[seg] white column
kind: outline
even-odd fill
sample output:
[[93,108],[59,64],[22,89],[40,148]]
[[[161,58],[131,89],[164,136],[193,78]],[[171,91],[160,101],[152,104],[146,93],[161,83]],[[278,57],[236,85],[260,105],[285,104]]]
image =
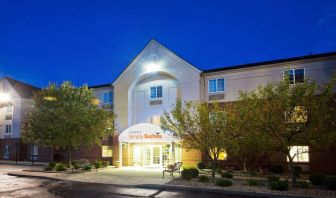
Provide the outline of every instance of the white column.
[[120,140],[119,145],[119,162],[121,168],[122,166],[122,143]]

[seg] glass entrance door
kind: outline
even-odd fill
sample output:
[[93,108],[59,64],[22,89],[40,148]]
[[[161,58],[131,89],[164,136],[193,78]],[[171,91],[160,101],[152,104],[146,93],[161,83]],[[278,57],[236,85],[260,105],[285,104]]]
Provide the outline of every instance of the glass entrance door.
[[160,166],[161,164],[161,146],[152,146],[151,159],[151,165],[156,166]]

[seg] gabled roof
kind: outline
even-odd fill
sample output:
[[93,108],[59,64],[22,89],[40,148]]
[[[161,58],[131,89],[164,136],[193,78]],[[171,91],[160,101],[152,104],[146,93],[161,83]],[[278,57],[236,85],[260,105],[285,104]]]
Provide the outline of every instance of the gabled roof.
[[11,78],[7,76],[5,76],[1,79],[6,79],[10,84],[15,91],[21,96],[19,97],[26,98],[30,98],[34,96],[34,92],[35,92],[41,89],[39,88],[34,86],[17,80]]
[[231,66],[229,66],[218,68],[206,70],[203,70],[203,73],[208,73],[224,71],[229,70],[237,69],[248,68],[253,67],[266,65],[273,64],[289,62],[294,61],[300,61],[312,59],[323,58],[334,56],[336,56],[336,52],[327,52],[329,53],[325,53],[310,55],[295,57],[287,58],[283,59],[279,59],[268,61],[259,62],[255,63],[246,64]]
[[159,47],[165,51],[176,57],[180,60],[182,61],[198,72],[200,73],[203,71],[201,71],[197,68],[184,59],[182,58],[171,50],[167,48],[154,39],[151,39],[140,52],[130,63],[117,78],[113,83],[112,85],[113,85],[118,82],[121,77],[137,62],[146,49],[153,45],[155,45]]
[[111,87],[112,87],[112,83],[108,83],[110,84],[105,84],[97,85],[89,86],[88,88],[92,89],[93,87],[93,89],[98,88]]

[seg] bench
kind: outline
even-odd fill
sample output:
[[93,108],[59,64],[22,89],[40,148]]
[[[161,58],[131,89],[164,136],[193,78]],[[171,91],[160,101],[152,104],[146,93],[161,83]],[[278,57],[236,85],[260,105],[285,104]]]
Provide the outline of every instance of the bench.
[[84,172],[84,167],[87,166],[91,166],[91,164],[89,160],[85,159],[81,159],[79,160],[75,160],[71,162],[72,168],[72,173],[74,169],[75,170],[76,170],[77,173],[78,169],[81,169],[82,172]]
[[181,174],[180,167],[181,169],[182,163],[183,162],[175,162],[177,163],[173,163],[175,164],[169,167],[168,165],[168,167],[164,167],[162,180],[164,177],[165,172],[167,172],[171,174],[169,175],[173,177],[173,179],[175,179],[173,173],[176,172],[180,174]]

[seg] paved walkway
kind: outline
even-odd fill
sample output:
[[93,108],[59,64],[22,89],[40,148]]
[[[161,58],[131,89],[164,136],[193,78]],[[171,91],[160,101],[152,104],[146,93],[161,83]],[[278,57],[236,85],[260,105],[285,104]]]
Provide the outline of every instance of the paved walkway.
[[44,172],[24,171],[19,171],[9,172],[8,175],[21,176],[29,176],[59,180],[75,181],[95,183],[111,184],[122,185],[132,185],[130,186],[139,185],[148,185],[146,184],[162,185],[168,183],[172,178],[167,174],[163,180],[162,177],[162,169],[154,168],[151,169],[147,168],[138,168],[130,167],[116,168],[108,167],[106,168],[97,170],[93,170],[89,172],[79,173],[48,173]]

